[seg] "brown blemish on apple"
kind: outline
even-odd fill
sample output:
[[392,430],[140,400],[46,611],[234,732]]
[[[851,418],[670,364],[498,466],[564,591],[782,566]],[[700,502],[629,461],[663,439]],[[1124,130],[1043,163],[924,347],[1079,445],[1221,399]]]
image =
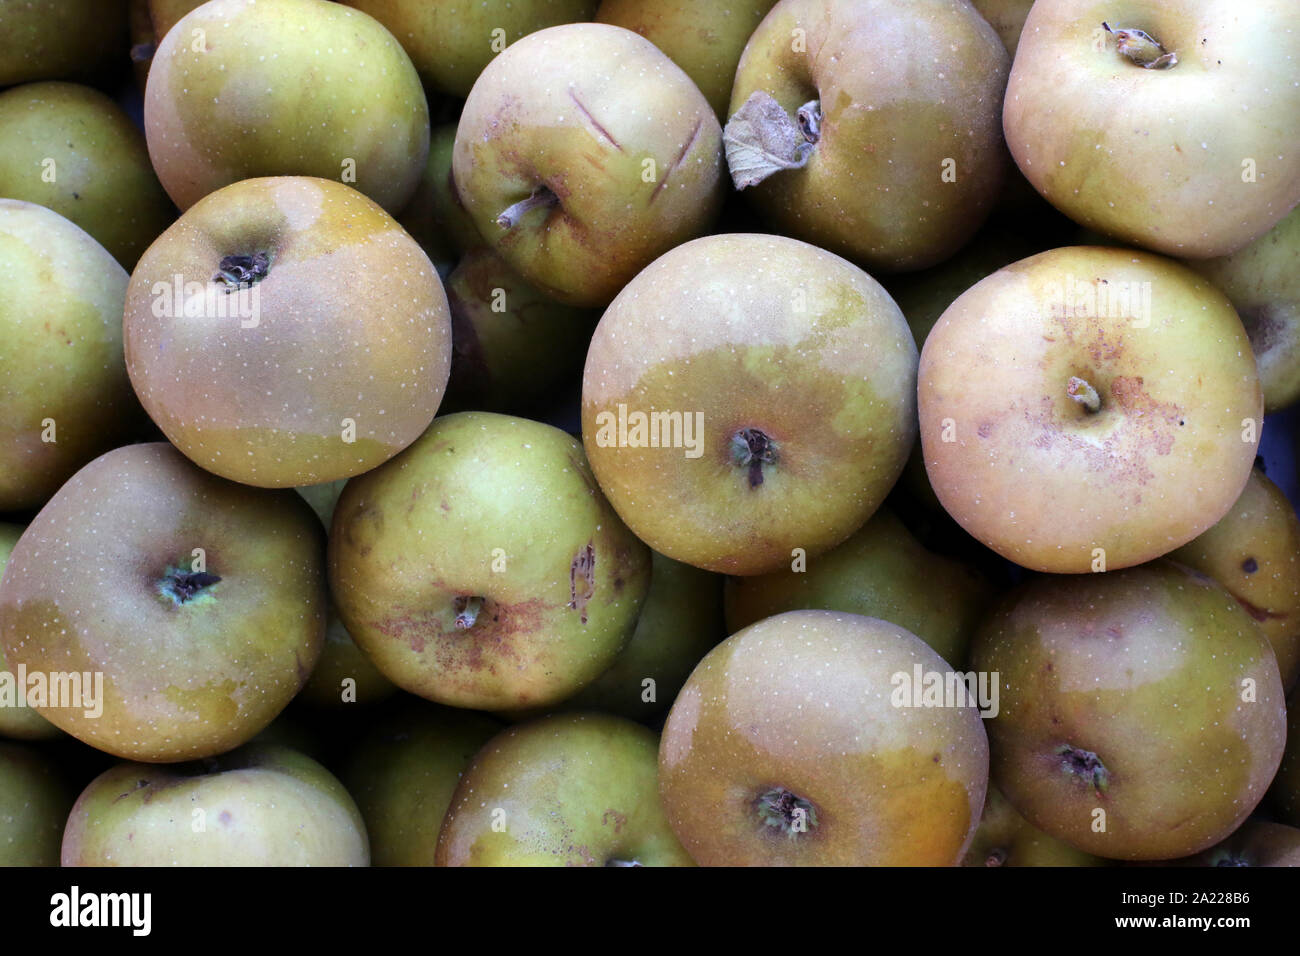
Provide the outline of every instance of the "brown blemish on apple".
[[[1144,388],[1144,379],[1139,376],[1119,376],[1111,381],[1110,392],[1129,419],[1143,426],[1143,430],[1157,454],[1168,455],[1172,449],[1175,429],[1182,424],[1180,408],[1173,403],[1156,402]],[[1160,420],[1172,430],[1160,429]]]
[[232,815],[227,811],[222,811],[219,816],[219,822],[224,826],[229,826],[232,821]]
[[1241,567],[1242,571],[1246,574],[1254,574],[1258,569],[1258,561],[1253,557],[1248,557],[1242,562]]
[[595,555],[593,545],[590,541],[578,551],[571,563],[570,570],[570,588],[571,598],[568,607],[579,611],[582,624],[587,624],[586,607],[595,590]]
[[1283,619],[1288,616],[1284,613],[1271,612],[1254,604],[1242,597],[1234,594],[1236,600],[1256,621],[1261,623],[1271,620]]
[[621,813],[614,809],[610,808],[605,810],[602,815],[602,826],[608,826],[612,817],[615,835],[620,833],[627,820],[626,814]]

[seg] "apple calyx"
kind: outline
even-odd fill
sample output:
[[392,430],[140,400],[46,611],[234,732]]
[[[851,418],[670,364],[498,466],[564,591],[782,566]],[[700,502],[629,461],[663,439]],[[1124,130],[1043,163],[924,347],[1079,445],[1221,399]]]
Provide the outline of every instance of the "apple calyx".
[[473,627],[483,606],[484,598],[480,596],[464,596],[455,599],[454,606],[457,614],[453,624],[458,630],[467,630]]
[[999,847],[990,850],[985,859],[984,864],[987,867],[999,867],[1004,865],[1008,857],[1008,852],[1003,848]]
[[1064,743],[1054,751],[1061,757],[1061,768],[1063,772],[1078,779],[1099,793],[1104,793],[1109,787],[1109,772],[1096,753],[1080,749]]
[[1144,31],[1137,29],[1112,28],[1108,23],[1102,22],[1102,28],[1116,37],[1116,50],[1135,64],[1148,69],[1168,69],[1178,64],[1178,58],[1175,52],[1165,50],[1161,44]]
[[519,222],[521,218],[533,209],[542,208],[549,208],[558,204],[558,196],[546,186],[542,185],[537,187],[530,196],[510,206],[499,215],[495,221],[502,228],[508,230],[513,229]]
[[749,487],[754,488],[759,486],[764,482],[763,465],[773,466],[778,460],[776,443],[759,428],[742,428],[733,435],[731,441],[732,460],[736,465],[747,469]]
[[756,185],[780,170],[801,168],[807,163],[820,139],[822,115],[819,101],[813,99],[799,107],[793,121],[782,106],[769,94],[757,89],[727,122],[723,132],[724,146],[729,169],[737,191]]
[[190,603],[202,597],[210,596],[210,588],[222,580],[220,576],[204,571],[189,571],[176,567],[169,567],[157,584],[158,594],[178,606]]
[[249,255],[233,255],[224,257],[220,262],[217,273],[213,278],[213,282],[220,282],[224,285],[226,294],[242,289],[250,287],[265,278],[269,272],[270,256],[264,252],[259,252]]
[[1067,394],[1089,413],[1097,413],[1101,407],[1101,399],[1096,389],[1087,381],[1077,376],[1071,376],[1067,383]]
[[801,834],[809,833],[819,825],[816,807],[810,801],[795,794],[783,787],[777,786],[766,791],[757,797],[754,805],[761,823],[768,827],[774,828],[794,840]]

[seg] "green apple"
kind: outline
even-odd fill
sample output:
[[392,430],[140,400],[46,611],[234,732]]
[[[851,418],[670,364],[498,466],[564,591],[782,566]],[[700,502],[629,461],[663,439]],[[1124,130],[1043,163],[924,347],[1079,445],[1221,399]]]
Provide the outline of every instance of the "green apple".
[[978,710],[960,697],[915,705],[920,698],[902,691],[915,672],[947,678],[951,668],[922,640],[891,623],[850,614],[803,609],[770,617],[733,635],[709,653],[690,676],[669,713],[659,749],[661,798],[675,832],[697,863],[708,865],[954,866],[961,861],[979,822],[988,778],[988,743]]
[[1275,656],[1253,619],[1224,589],[1204,575],[1166,560],[1136,568],[1088,576],[1036,576],[1009,595],[979,630],[971,652],[974,671],[1000,674],[999,712],[989,721],[993,781],[1031,825],[1085,852],[1113,859],[1160,860],[1196,854],[1229,836],[1258,804],[1278,768],[1285,740],[1287,710]]
[[0,87],[38,80],[88,78],[108,69],[120,59],[124,63],[127,46],[126,4],[113,0],[0,0]]
[[1300,521],[1286,495],[1259,470],[1254,469],[1239,499],[1218,523],[1186,545],[1171,553],[1170,557],[1212,577],[1227,589],[1256,621],[1276,653],[1284,688],[1292,688],[1300,677]]
[[1113,248],[1071,247],[1045,252],[1005,267],[977,283],[950,305],[928,336],[921,354],[918,391],[921,438],[928,478],[943,506],[970,534],[1001,555],[1032,570],[1071,573],[1123,568],[1153,559],[1195,538],[1223,517],[1240,494],[1250,474],[1262,428],[1263,401],[1250,344],[1238,316],[1224,295],[1195,273],[1157,255]]
[[1277,411],[1295,403],[1300,397],[1300,210],[1299,206],[1262,236],[1234,253],[1219,258],[1185,261],[1188,265],[1225,292],[1234,305],[1247,331],[1257,363],[1267,413]]
[[731,634],[767,617],[791,610],[820,609],[880,618],[917,635],[951,665],[964,667],[970,640],[994,595],[992,585],[970,565],[928,551],[912,536],[896,515],[883,506],[843,544],[817,557],[792,562],[785,569],[765,575],[727,578],[725,594],[727,629]]
[[127,0],[128,12],[128,21],[131,43],[130,55],[138,88],[142,93],[146,90],[148,70],[158,46],[167,33],[182,17],[203,4],[207,0]]
[[1276,823],[1261,821],[1248,821],[1225,841],[1193,857],[1183,860],[1170,861],[1169,865],[1221,867],[1300,867],[1300,829]]
[[72,221],[108,250],[127,269],[133,268],[141,253],[172,221],[175,211],[153,172],[142,134],[117,104],[99,91],[68,82],[31,83],[0,93],[0,195],[43,205]]
[[0,280],[6,292],[0,299],[0,454],[0,512],[39,508],[81,465],[127,438],[141,417],[124,362],[121,318],[128,278],[122,266],[86,232],[53,211],[29,202],[0,198]]
[[14,548],[0,583],[0,643],[11,669],[26,668],[29,702],[35,677],[48,687],[41,715],[77,738],[118,757],[154,762],[180,761],[220,754],[242,744],[268,724],[301,688],[320,654],[326,607],[321,528],[305,502],[293,492],[254,489],[229,482],[196,468],[166,442],[125,446],[97,458],[71,478],[32,521]]
[[0,741],[0,867],[59,866],[60,844],[65,822],[74,799],[53,761],[35,748]]
[[1287,735],[1284,755],[1269,794],[1270,803],[1280,821],[1300,828],[1300,689],[1292,693],[1288,702],[1287,715]]
[[1300,84],[1295,83],[1294,64],[1300,60],[1300,30],[1296,29],[1294,0],[1088,0],[1038,0],[1024,25],[1006,93],[1003,118],[1007,143],[1021,171],[1050,202],[1080,224],[1157,252],[1191,259],[1229,255],[1267,232],[1300,201]]
[[319,763],[286,747],[256,744],[202,763],[168,767],[123,763],[96,778],[76,800],[64,830],[61,855],[63,866],[365,866],[369,864],[367,834],[359,810],[343,786]]
[[398,221],[421,246],[443,276],[450,272],[462,254],[485,243],[461,203],[452,175],[452,153],[456,130],[456,123],[441,124],[433,129],[428,160],[413,197],[398,217]]
[[[25,688],[19,686],[14,673],[6,666],[3,644],[0,640],[0,680],[14,680],[14,697],[12,703],[6,698],[0,705],[0,737],[28,740],[38,740],[58,737],[62,733],[28,704],[19,704],[17,694],[22,693],[26,702]],[[0,579],[16,543],[24,530],[23,526],[9,523],[0,523]]]
[[994,786],[989,785],[981,819],[972,843],[963,860],[963,866],[986,867],[1013,866],[1106,866],[1111,862],[1083,852],[1046,834],[1029,824]]
[[356,645],[335,609],[330,608],[320,658],[296,699],[321,707],[338,708],[356,704],[373,704],[389,698],[397,691],[396,687]]
[[1022,30],[1034,0],[971,0],[972,4],[980,14],[997,32],[1008,52],[1014,60]]
[[737,67],[746,43],[763,18],[775,4],[776,0],[736,0],[723,4],[702,4],[694,0],[602,0],[595,16],[595,20],[635,31],[650,40],[688,74],[708,100],[721,121],[726,119]]
[[423,698],[458,707],[508,710],[550,706],[594,680],[612,664],[632,632],[649,585],[650,553],[624,526],[599,491],[577,441],[550,425],[491,413],[467,412],[438,418],[419,440],[390,462],[348,483],[338,504],[329,541],[329,583],[342,620],[362,651],[398,686]]
[[584,23],[553,27],[534,33],[509,47],[483,71],[465,103],[454,145],[452,170],[458,194],[481,236],[533,285],[566,305],[603,306],[640,270],[665,251],[708,230],[723,198],[721,131],[710,106],[688,76],[649,41],[617,26]]
[[159,238],[139,261],[126,294],[124,329],[127,367],[140,401],[169,440],[200,466],[226,478],[261,487],[288,487],[329,482],[373,469],[415,440],[433,419],[446,384],[451,359],[451,328],[445,292],[429,258],[387,213],[361,193],[333,181],[304,177],[274,177],[241,181],[204,197]]
[[400,211],[413,194],[428,156],[429,111],[416,71],[397,40],[372,16],[323,0],[212,0],[184,16],[161,40],[149,70],[144,107],[144,124],[149,154],[163,187],[183,211],[220,187],[248,178],[289,175],[312,176],[350,183],[392,214]]
[[655,733],[624,718],[597,714],[563,714],[511,727],[487,742],[471,762],[454,793],[442,827],[436,858],[439,866],[692,866],[692,862],[675,837],[658,798]]
[[439,706],[408,698],[384,715],[357,743],[341,776],[356,801],[369,832],[372,866],[434,866],[440,830],[456,787],[477,751],[502,728],[500,723],[486,715]]
[[728,162],[734,183],[777,230],[840,254],[874,271],[910,271],[934,265],[956,252],[976,231],[992,209],[1007,166],[998,113],[1010,60],[996,32],[969,4],[938,0],[781,0],[751,36],[737,68],[725,136]]
[[334,510],[346,484],[346,479],[338,479],[333,481],[314,485],[299,486],[296,490],[308,502],[326,530],[330,529],[332,523]]
[[401,42],[426,85],[462,98],[468,96],[478,76],[498,53],[524,36],[548,27],[591,19],[599,0],[458,0],[344,0],[348,4],[378,19]]
[[653,550],[698,567],[731,574],[762,574],[788,566],[798,548],[813,556],[842,542],[868,519],[897,480],[915,437],[915,346],[899,308],[876,281],[848,261],[798,240],[758,234],[732,234],[697,239],[662,256],[627,285],[604,314],[592,338],[583,379],[582,414],[584,444],[597,479],[619,515]]

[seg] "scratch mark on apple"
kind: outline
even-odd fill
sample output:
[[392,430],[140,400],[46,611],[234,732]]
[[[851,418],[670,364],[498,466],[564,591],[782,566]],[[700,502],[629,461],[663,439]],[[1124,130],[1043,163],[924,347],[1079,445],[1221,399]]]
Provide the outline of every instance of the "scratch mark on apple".
[[692,133],[674,161],[664,173],[651,195],[649,202],[652,203],[666,186],[671,175],[681,164],[697,139],[703,124],[703,119],[698,119]]
[[621,152],[623,148],[613,136],[598,122],[594,116],[586,107],[578,97],[574,90],[571,87],[568,92],[570,98],[587,119],[595,130],[605,139],[609,141],[613,146]]

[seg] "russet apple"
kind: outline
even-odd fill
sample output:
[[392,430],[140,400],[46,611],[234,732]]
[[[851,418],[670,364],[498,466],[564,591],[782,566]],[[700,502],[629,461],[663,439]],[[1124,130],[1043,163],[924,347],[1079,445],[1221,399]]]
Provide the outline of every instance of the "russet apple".
[[436,126],[432,132],[428,161],[413,196],[396,219],[421,246],[444,278],[452,269],[463,254],[485,243],[462,205],[452,177],[452,153],[456,130],[455,122]]
[[[7,686],[0,686],[0,738],[11,738],[21,740],[38,740],[58,737],[62,732],[43,717],[37,710],[26,703],[26,688],[18,681],[17,676],[6,664],[2,640],[0,642],[0,682]],[[24,530],[23,526],[7,523],[0,523],[0,578],[16,543]]]
[[994,786],[989,785],[979,826],[963,861],[964,866],[980,867],[1023,866],[1109,866],[1111,861],[1083,852],[1046,834],[1029,824]]
[[1277,823],[1255,820],[1246,822],[1231,836],[1221,843],[1188,859],[1168,861],[1168,865],[1219,867],[1300,867],[1300,829]]
[[1014,60],[1022,30],[1034,0],[971,0],[972,4],[980,14],[997,32],[1012,59]]

